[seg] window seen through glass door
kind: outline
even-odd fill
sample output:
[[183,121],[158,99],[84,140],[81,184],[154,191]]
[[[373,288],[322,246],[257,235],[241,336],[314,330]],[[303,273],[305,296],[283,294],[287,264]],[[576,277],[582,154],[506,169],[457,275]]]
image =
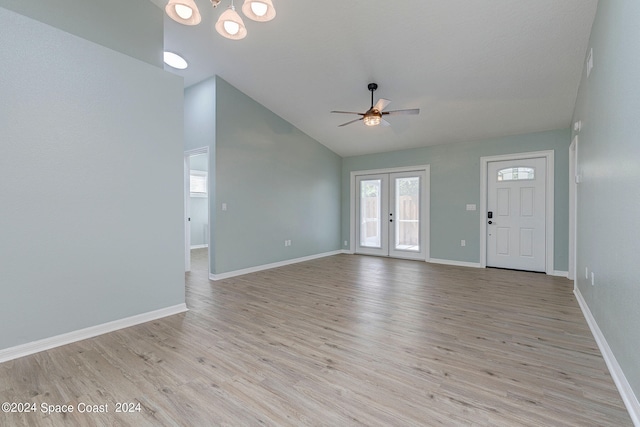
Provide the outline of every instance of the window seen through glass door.
[[375,179],[373,180],[362,180],[360,183],[360,206],[361,210],[360,217],[361,221],[360,228],[360,246],[380,248],[381,244],[381,179]]
[[399,250],[420,251],[420,179],[417,177],[404,177],[395,179],[395,207],[394,212],[396,213],[395,224],[395,249]]

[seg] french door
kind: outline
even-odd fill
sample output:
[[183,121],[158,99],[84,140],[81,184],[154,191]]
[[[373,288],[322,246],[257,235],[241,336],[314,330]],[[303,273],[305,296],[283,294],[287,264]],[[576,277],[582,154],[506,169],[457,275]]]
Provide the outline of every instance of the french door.
[[384,173],[356,176],[356,253],[363,254],[425,260],[426,256],[425,227],[423,221],[426,203],[423,194],[425,182],[425,171],[411,171],[407,172]]

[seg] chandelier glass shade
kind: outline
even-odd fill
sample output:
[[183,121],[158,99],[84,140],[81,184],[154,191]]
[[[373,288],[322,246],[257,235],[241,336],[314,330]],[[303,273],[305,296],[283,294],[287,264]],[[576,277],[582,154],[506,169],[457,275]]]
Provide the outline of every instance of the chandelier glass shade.
[[201,15],[194,0],[169,0],[169,1],[165,8],[167,15],[180,24],[191,26],[199,24],[201,21]]
[[273,6],[272,0],[245,0],[243,5],[242,10],[245,16],[252,20],[259,22],[267,22],[275,18],[276,14],[275,8]]
[[221,35],[229,39],[238,40],[245,38],[247,34],[247,31],[243,21],[239,14],[235,10],[233,4],[221,14],[215,26],[217,32]]
[[[215,25],[216,31],[224,37],[234,40],[239,40],[245,38],[247,34],[247,30],[241,17],[236,11],[232,0],[231,5],[219,17]],[[167,15],[175,21],[184,25],[198,25],[201,21],[201,15],[194,0],[169,0],[165,8]],[[242,8],[243,14],[248,18],[254,21],[261,22],[267,22],[275,18],[276,12],[272,0],[244,0]],[[220,0],[210,0],[214,8],[222,1]]]

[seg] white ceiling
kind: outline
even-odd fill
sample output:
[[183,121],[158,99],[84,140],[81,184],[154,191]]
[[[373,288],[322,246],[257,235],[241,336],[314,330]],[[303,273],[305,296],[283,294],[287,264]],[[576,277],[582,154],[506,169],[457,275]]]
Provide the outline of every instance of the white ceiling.
[[[196,0],[203,19],[197,27],[181,26],[165,16],[165,49],[181,54],[189,61],[189,69],[182,71],[167,69],[185,78],[185,88],[216,74],[341,156],[347,156],[474,140],[569,127],[598,0],[415,0],[407,1],[355,0],[345,1],[273,0],[278,16],[269,23],[258,23],[243,17],[249,34],[244,40],[232,41],[219,36],[213,27],[217,18],[230,4],[230,0],[224,0],[217,9],[212,8],[209,0]],[[345,127],[337,126],[358,116],[330,114],[330,110],[365,111],[370,105],[369,81],[379,83],[374,99],[387,98],[393,102],[386,109],[421,108],[420,116],[389,116],[390,128],[364,126],[361,121]],[[168,0],[150,0],[163,8]],[[240,14],[242,0],[234,2]]]

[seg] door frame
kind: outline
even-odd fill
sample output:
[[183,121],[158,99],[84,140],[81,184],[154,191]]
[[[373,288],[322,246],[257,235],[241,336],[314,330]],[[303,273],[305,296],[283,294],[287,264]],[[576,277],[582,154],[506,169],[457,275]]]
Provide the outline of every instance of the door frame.
[[364,175],[386,174],[404,172],[411,172],[415,171],[424,173],[424,180],[421,197],[423,201],[421,224],[423,226],[421,230],[421,238],[424,245],[425,253],[425,257],[424,261],[429,261],[430,257],[430,164],[425,165],[420,165],[404,167],[351,171],[350,176],[350,191],[349,198],[350,214],[349,253],[354,255],[356,244],[356,225],[357,221],[356,202],[356,197],[357,193],[356,186],[356,177]]
[[[189,220],[190,216],[190,157],[203,154],[207,154],[207,173],[208,185],[207,201],[209,201],[211,190],[211,167],[208,147],[203,147],[196,149],[188,150],[184,152],[184,183],[183,187],[184,193],[184,242],[185,264],[185,272],[189,272],[191,269],[190,224]],[[208,237],[208,254],[211,250],[211,209],[208,209],[209,236]],[[210,273],[210,261],[208,261],[208,269]]]
[[487,176],[489,162],[520,160],[535,158],[546,158],[545,207],[545,227],[546,231],[545,240],[545,274],[554,275],[554,172],[555,168],[554,159],[554,150],[544,150],[546,151],[529,152],[509,154],[493,156],[484,156],[480,158],[480,167],[481,165],[480,178],[480,268],[487,268],[487,211],[488,181]]
[[577,275],[576,273],[577,265],[577,188],[579,180],[578,177],[578,136],[576,135],[572,141],[569,150],[569,242],[568,279],[576,281]]

